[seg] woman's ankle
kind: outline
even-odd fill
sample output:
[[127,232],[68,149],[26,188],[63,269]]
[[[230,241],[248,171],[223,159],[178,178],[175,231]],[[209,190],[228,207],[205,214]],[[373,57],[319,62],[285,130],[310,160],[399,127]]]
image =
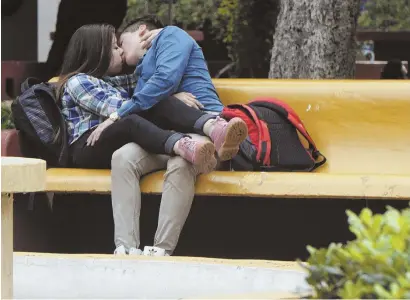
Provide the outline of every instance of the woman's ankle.
[[178,155],[180,155],[179,151],[180,153],[179,148],[180,140],[179,140],[176,142],[175,143],[173,147],[173,154]]
[[177,144],[185,135],[181,133],[174,133],[167,139],[164,146],[165,154],[170,155],[179,154],[174,150],[177,148]]
[[211,132],[214,127],[216,119],[208,119],[210,120],[206,121],[203,127],[203,132],[206,136],[210,137]]
[[211,114],[207,114],[205,113],[195,122],[194,127],[195,132],[199,134],[206,135],[208,136],[207,132],[206,134],[207,128],[205,128],[210,126],[208,125],[212,123],[211,121],[215,120],[218,117],[215,115]]

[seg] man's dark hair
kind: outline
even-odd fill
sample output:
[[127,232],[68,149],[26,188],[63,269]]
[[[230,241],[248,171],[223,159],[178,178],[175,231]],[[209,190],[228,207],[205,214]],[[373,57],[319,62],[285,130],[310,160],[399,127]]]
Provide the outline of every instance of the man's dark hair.
[[120,32],[120,34],[122,34],[128,32],[134,32],[138,30],[141,25],[146,25],[146,27],[150,30],[152,30],[164,27],[164,26],[160,20],[156,15],[146,15],[139,18],[134,19],[127,23]]

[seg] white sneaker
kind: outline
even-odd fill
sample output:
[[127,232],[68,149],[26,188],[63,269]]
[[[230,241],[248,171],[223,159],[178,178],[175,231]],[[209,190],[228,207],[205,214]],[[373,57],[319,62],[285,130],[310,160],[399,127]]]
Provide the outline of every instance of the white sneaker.
[[126,251],[125,247],[122,245],[121,245],[115,249],[114,254],[115,255],[125,255],[127,254]]
[[157,247],[151,246],[153,247],[147,246],[145,246],[144,249],[143,255],[148,256],[168,256],[165,251],[165,249]]
[[132,255],[142,255],[142,251],[140,249],[133,247],[132,246],[129,250],[129,253],[127,254]]

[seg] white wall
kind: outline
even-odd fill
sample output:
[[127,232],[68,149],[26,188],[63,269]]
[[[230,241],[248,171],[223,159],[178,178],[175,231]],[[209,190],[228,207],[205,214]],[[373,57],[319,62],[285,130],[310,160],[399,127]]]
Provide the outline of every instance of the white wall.
[[55,26],[57,17],[58,7],[61,0],[38,0],[37,16],[38,28],[38,32],[37,36],[38,40],[37,47],[38,49],[37,54],[37,58],[39,62],[46,62],[48,54],[52,44],[52,40],[50,38],[50,32],[55,31]]

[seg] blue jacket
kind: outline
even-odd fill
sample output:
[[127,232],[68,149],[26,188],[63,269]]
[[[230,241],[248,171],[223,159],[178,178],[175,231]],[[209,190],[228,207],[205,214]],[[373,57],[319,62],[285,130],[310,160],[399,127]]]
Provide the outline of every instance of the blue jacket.
[[162,30],[153,42],[151,47],[147,52],[136,68],[135,72],[139,78],[138,83],[131,100],[124,103],[118,111],[118,116],[123,117],[129,114],[139,112],[150,108],[157,103],[176,93],[183,92],[187,92],[196,96],[198,101],[202,102],[205,111],[221,112],[223,108],[211,79],[204,56],[200,47],[184,30],[174,26],[168,26]]

